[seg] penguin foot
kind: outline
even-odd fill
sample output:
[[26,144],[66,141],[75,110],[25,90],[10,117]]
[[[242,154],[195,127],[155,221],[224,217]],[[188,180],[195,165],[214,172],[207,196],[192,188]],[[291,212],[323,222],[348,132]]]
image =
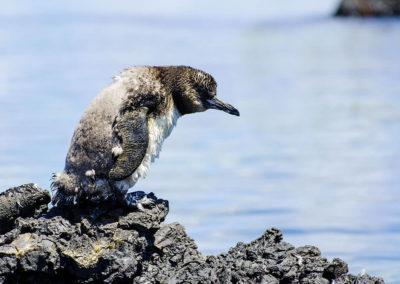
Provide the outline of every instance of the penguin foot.
[[146,193],[142,191],[139,191],[135,192],[127,193],[124,198],[125,204],[128,208],[132,208],[137,209],[140,211],[143,211],[145,207],[146,208],[152,208],[155,206],[155,202],[157,199],[154,194],[153,192],[146,194]]

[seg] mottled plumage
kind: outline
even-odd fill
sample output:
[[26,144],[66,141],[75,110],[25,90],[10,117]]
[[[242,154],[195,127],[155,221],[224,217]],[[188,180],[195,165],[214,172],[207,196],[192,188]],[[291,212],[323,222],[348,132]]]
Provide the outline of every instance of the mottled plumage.
[[230,105],[224,103],[216,98],[216,83],[212,76],[202,71],[187,66],[174,66],[156,67],[138,66],[126,70],[119,76],[114,77],[114,81],[97,95],[84,112],[75,130],[67,156],[64,171],[53,176],[52,188],[57,191],[53,198],[53,204],[65,204],[84,199],[99,200],[107,199],[112,196],[124,201],[127,190],[133,186],[140,177],[145,177],[150,165],[159,154],[163,140],[170,134],[180,116],[191,113],[204,111],[210,108],[219,109],[235,115],[239,115],[238,111]]

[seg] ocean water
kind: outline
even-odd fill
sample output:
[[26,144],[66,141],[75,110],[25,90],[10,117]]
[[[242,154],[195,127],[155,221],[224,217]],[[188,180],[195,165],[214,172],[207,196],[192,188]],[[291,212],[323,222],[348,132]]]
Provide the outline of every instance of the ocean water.
[[269,1],[252,1],[244,3],[203,1],[199,3],[178,0],[170,2],[150,1],[143,4],[130,1],[92,1],[64,4],[23,1],[3,4],[0,18],[0,191],[19,184],[33,182],[48,189],[51,173],[63,170],[65,157],[75,125],[89,101],[123,69],[135,65],[189,65],[205,70],[214,76],[218,83],[218,97],[240,109],[240,118],[213,110],[183,117],[165,143],[159,159],[152,166],[147,178],[136,185],[135,190],[153,191],[158,197],[170,200],[170,212],[166,222],[178,221],[183,224],[204,254],[216,254],[227,250],[239,241],[248,242],[258,237],[269,227],[278,227],[284,232],[284,240],[298,246],[309,244],[318,246],[326,258],[340,257],[348,263],[351,273],[358,274],[364,270],[371,275],[384,277],[387,283],[400,283],[400,19],[334,19],[329,14],[335,9],[336,1],[295,1],[290,6]]

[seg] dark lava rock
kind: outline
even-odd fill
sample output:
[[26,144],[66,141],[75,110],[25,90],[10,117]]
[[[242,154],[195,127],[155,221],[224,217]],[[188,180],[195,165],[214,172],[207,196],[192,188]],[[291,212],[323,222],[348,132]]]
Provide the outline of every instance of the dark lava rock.
[[[186,235],[184,227],[178,223],[162,224],[168,212],[168,202],[150,194],[146,196],[154,201],[148,204],[141,210],[136,210],[119,207],[111,201],[98,204],[89,203],[65,207],[54,207],[46,211],[30,208],[27,216],[19,217],[0,238],[0,283],[168,283],[314,283],[329,284],[333,280],[337,283],[384,283],[382,279],[364,275],[355,276],[347,274],[348,270],[346,263],[336,257],[331,263],[321,256],[319,249],[313,246],[305,246],[296,248],[283,240],[282,232],[274,228],[268,230],[259,238],[247,244],[239,243],[227,252],[216,256],[204,256],[199,252],[193,239]],[[13,190],[20,192],[24,186]],[[25,210],[21,204],[20,213]],[[3,207],[3,214],[9,214]],[[40,201],[36,206],[41,209]]]
[[342,0],[341,4],[335,14],[337,16],[389,16],[400,15],[400,0]]
[[4,192],[0,193],[0,233],[3,233],[9,230],[14,224],[16,218],[21,217],[26,217],[37,216],[42,212],[48,209],[47,205],[50,201],[50,195],[48,191],[41,189],[37,187],[33,184],[26,184],[18,187],[14,187],[9,189]]

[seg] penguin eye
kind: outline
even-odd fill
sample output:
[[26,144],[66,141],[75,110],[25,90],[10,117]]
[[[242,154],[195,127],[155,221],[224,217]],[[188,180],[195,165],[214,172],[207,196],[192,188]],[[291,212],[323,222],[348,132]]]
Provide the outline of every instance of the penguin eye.
[[202,92],[202,88],[198,87],[194,87],[194,89],[197,93],[201,94]]
[[201,87],[195,87],[194,89],[199,95],[202,99],[209,99],[213,97],[207,90]]

